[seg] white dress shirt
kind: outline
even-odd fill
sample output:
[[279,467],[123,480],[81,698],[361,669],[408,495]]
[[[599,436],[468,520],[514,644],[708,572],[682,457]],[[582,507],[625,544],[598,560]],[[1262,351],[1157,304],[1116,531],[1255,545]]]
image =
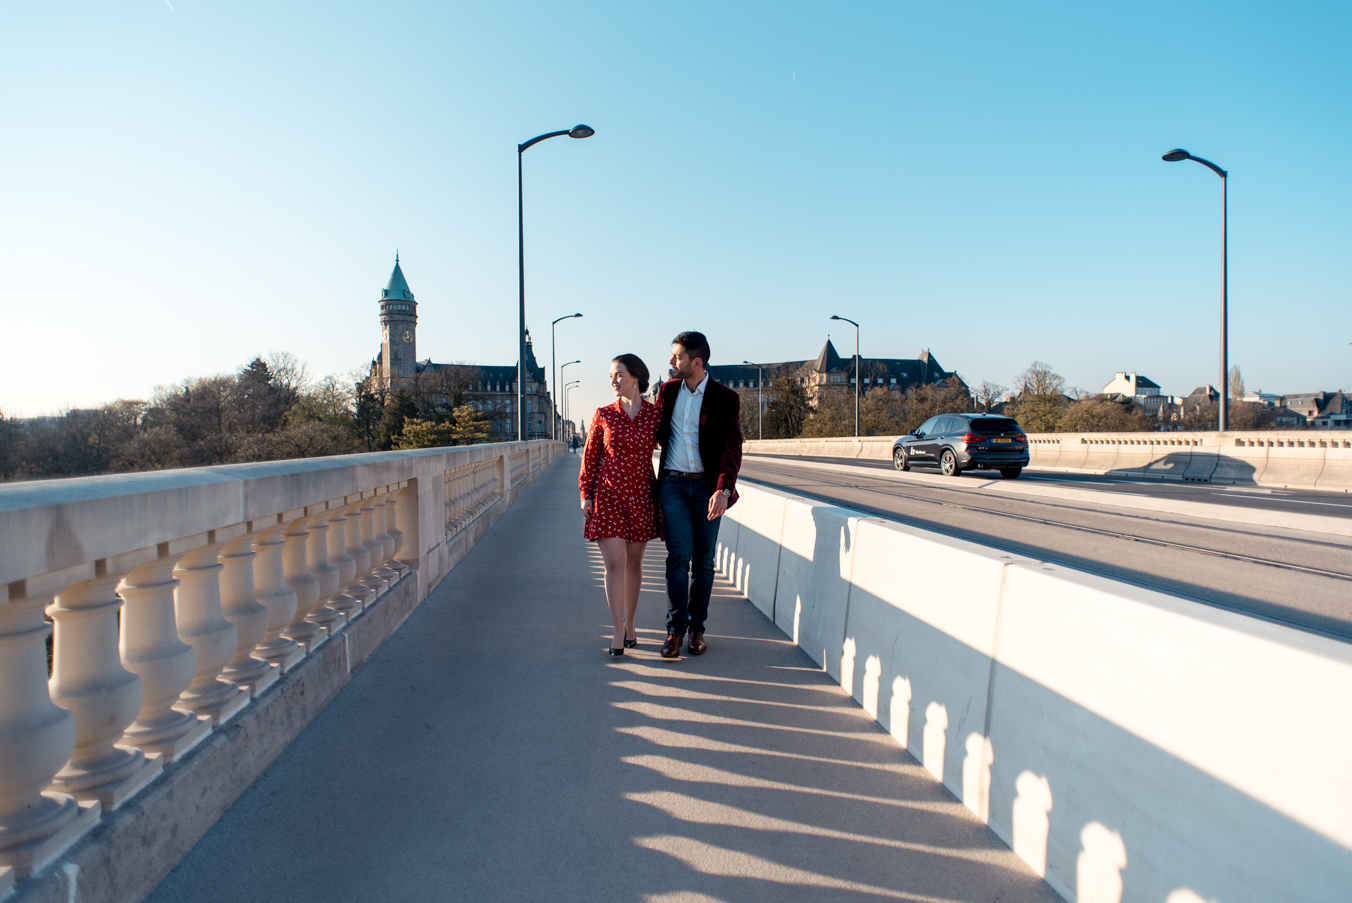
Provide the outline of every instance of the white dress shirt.
[[692,393],[683,379],[678,390],[671,421],[671,429],[665,468],[688,473],[702,473],[705,468],[698,449],[700,414],[708,378],[708,373]]

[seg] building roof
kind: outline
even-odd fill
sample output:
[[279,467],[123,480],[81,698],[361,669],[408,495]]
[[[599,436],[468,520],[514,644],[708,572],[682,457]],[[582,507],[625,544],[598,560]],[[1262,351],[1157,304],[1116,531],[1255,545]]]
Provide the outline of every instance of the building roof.
[[[872,380],[881,379],[887,384],[899,389],[942,381],[956,374],[944,370],[927,350],[923,350],[916,359],[860,359],[860,374],[866,385],[874,384]],[[809,373],[843,373],[852,379],[854,372],[854,356],[842,359],[829,339],[815,360],[763,363],[760,368],[769,384],[786,372],[801,375]],[[706,369],[717,382],[730,385],[744,380],[750,384],[757,379],[758,368],[754,365],[742,364],[712,364]]]
[[382,292],[381,300],[399,300],[414,301],[414,295],[410,290],[399,263],[398,255],[396,255],[395,265],[386,287]]
[[846,369],[844,362],[838,354],[828,337],[813,366],[815,372],[824,373]]
[[[469,364],[459,365],[434,363],[429,360],[418,362],[417,369],[419,373],[439,370],[446,367],[459,366],[473,368],[478,374],[479,382],[487,384],[499,384],[507,385],[515,382],[517,375],[517,365],[487,365]],[[544,384],[546,375],[534,356],[532,341],[527,331],[526,360],[528,377],[527,383],[534,382]]]
[[1318,416],[1339,415],[1352,414],[1352,407],[1342,390],[1332,393],[1327,393],[1323,402],[1319,407]]

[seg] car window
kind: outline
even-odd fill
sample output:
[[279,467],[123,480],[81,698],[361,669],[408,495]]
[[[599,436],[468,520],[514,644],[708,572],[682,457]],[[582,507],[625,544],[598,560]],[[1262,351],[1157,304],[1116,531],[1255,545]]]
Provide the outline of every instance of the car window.
[[960,418],[949,416],[941,418],[940,428],[943,435],[955,433],[959,430],[961,422]]
[[933,417],[926,421],[919,427],[917,431],[919,435],[926,436],[934,435],[937,429],[938,423],[941,418]]
[[1020,432],[1017,422],[1010,418],[975,418],[972,422],[972,427],[975,432],[982,434],[998,434],[1004,432]]

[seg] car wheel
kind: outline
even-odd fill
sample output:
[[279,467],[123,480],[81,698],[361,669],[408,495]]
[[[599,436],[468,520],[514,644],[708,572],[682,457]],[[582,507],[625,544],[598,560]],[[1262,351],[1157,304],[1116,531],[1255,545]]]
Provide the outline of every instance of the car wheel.
[[1020,476],[1023,467],[1014,467],[1005,467],[1000,470],[1002,477],[1006,479],[1014,479]]
[[896,470],[904,472],[909,471],[910,465],[905,452],[902,448],[894,448],[893,462]]
[[950,449],[945,449],[941,456],[940,465],[942,473],[947,476],[956,476],[960,475],[960,470],[955,453]]

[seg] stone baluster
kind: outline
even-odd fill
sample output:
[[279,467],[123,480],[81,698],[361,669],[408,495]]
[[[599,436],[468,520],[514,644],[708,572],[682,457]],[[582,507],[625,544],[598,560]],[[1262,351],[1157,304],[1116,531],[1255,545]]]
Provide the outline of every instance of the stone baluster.
[[115,591],[121,575],[105,573],[61,591],[47,610],[54,622],[54,670],[49,685],[53,701],[73,714],[77,730],[74,754],[52,782],[51,788],[80,800],[97,801],[105,814],[113,811],[162,773],[162,756],[157,753],[147,756],[141,750],[116,745],[142,708],[144,694],[139,676],[123,668],[119,655],[119,613],[124,603]]
[[327,537],[329,559],[338,571],[339,591],[332,595],[325,604],[340,613],[349,622],[364,610],[365,588],[360,593],[354,592],[351,585],[356,576],[356,562],[347,551],[347,516],[342,501],[331,503],[326,519],[330,527]]
[[256,600],[267,608],[269,613],[268,629],[264,638],[254,650],[253,655],[277,666],[284,675],[306,655],[306,649],[282,633],[295,617],[298,603],[296,593],[285,583],[283,557],[285,542],[282,538],[283,525],[278,524],[265,529],[251,545],[257,556],[253,566]]
[[209,544],[192,550],[182,557],[172,573],[180,582],[175,591],[175,608],[179,638],[191,646],[196,654],[196,666],[192,682],[176,704],[176,708],[210,719],[214,727],[220,727],[249,703],[251,696],[232,682],[220,679],[221,672],[238,651],[239,635],[235,625],[224,618],[219,581],[223,566],[217,558],[225,543],[209,533]]
[[306,527],[309,532],[307,547],[307,568],[318,584],[318,602],[306,617],[307,621],[320,627],[331,637],[346,626],[346,619],[339,610],[327,604],[340,588],[340,572],[330,561],[328,535],[330,531],[326,506],[316,506],[320,510],[306,519]]
[[283,552],[283,565],[284,583],[294,591],[297,598],[296,614],[282,634],[305,647],[307,652],[313,652],[328,639],[328,633],[320,626],[307,620],[307,616],[318,606],[320,600],[318,580],[310,573],[308,563],[308,545],[309,533],[305,518],[299,518],[288,523],[281,534],[285,545]]
[[403,572],[402,566],[393,559],[397,543],[388,531],[390,505],[393,495],[387,491],[375,498],[373,509],[374,538],[382,547],[382,560],[378,570],[391,586],[397,581]]
[[267,634],[270,618],[269,609],[258,601],[254,573],[254,561],[258,555],[251,547],[259,534],[256,530],[229,540],[217,556],[222,568],[219,578],[222,615],[236,627],[238,642],[233,656],[220,675],[249,694],[250,698],[256,698],[279,679],[280,668],[265,659],[254,657],[253,652]]
[[196,665],[195,650],[178,637],[175,610],[175,590],[179,583],[172,575],[178,555],[166,555],[133,568],[122,580],[117,589],[124,601],[120,639],[121,656],[124,667],[140,676],[144,693],[142,705],[136,719],[123,735],[122,743],[137,747],[147,753],[161,752],[166,763],[176,762],[211,732],[211,722],[173,708],[180,696],[193,682]]
[[379,583],[374,587],[364,579],[372,567],[370,550],[365,546],[362,539],[361,510],[360,494],[357,500],[348,505],[344,511],[346,522],[346,551],[348,556],[353,558],[355,575],[345,591],[362,599],[363,609],[374,602],[378,593]]
[[373,588],[378,596],[383,595],[390,583],[390,575],[380,570],[385,554],[385,547],[376,537],[375,517],[376,513],[376,496],[364,500],[360,506],[360,518],[363,547],[368,551],[371,564],[366,574],[359,577],[359,582],[365,583]]
[[7,601],[0,605],[0,867],[11,867],[18,878],[26,878],[45,867],[98,822],[100,807],[95,803],[80,804],[70,796],[45,790],[76,748],[77,723],[69,711],[54,704],[49,695],[46,642],[50,629],[42,615],[50,595],[29,597],[28,580],[9,584]]
[[402,490],[397,483],[386,497],[386,533],[392,538],[393,543],[387,563],[396,568],[400,576],[408,572],[409,568],[404,562],[395,557],[403,546],[403,534],[397,527],[398,519],[397,507]]

